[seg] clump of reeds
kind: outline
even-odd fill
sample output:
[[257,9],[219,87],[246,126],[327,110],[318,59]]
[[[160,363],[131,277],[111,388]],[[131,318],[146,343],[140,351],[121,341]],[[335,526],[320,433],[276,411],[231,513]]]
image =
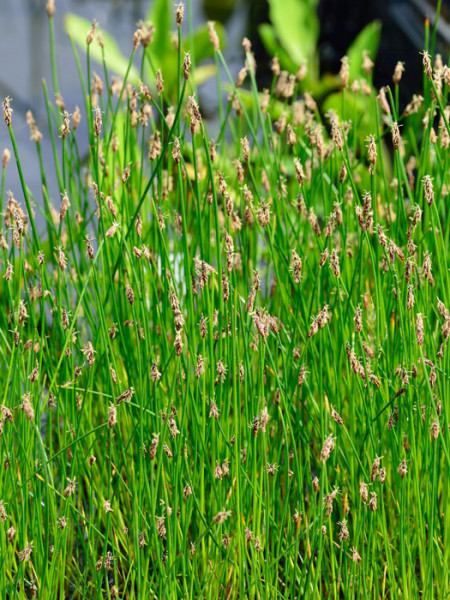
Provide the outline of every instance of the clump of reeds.
[[[17,116],[8,97],[3,102],[3,116],[12,144],[2,154],[0,260],[0,370],[3,374],[0,402],[0,590],[6,598],[36,592],[39,598],[250,597],[444,597],[449,587],[448,448],[450,298],[448,269],[450,70],[438,55],[423,52],[424,88],[402,112],[397,93],[405,65],[395,65],[392,88],[374,89],[371,82],[372,60],[366,52],[361,58],[367,78],[354,80],[347,56],[341,61],[341,111],[328,113],[326,121],[312,94],[300,93],[301,77],[283,70],[274,61],[272,86],[260,94],[256,84],[257,67],[249,40],[243,41],[243,66],[236,82],[229,74],[213,24],[208,27],[216,66],[225,69],[226,83],[218,76],[219,102],[228,90],[217,139],[210,140],[193,74],[195,56],[182,31],[184,7],[176,6],[178,85],[175,99],[165,91],[163,71],[153,72],[147,49],[152,43],[153,27],[140,25],[131,41],[133,56],[151,76],[137,85],[112,76],[105,65],[101,76],[91,71],[90,47],[97,43],[108,54],[95,22],[87,34],[87,81],[80,70],[85,107],[66,106],[53,71],[54,105],[45,83],[49,127],[39,130],[30,112],[27,119],[40,162],[42,189],[36,197],[27,187],[14,134]],[[22,189],[7,193],[8,172],[16,162]],[[370,135],[357,118],[356,106],[364,100]],[[53,157],[42,156],[42,136],[50,136]],[[57,189],[47,187],[47,170],[56,167]],[[44,214],[45,234],[37,230],[36,206]],[[52,38],[55,3],[48,1],[47,8]],[[80,159],[82,146],[90,148],[86,166]],[[87,140],[81,139],[80,119],[87,124]]]

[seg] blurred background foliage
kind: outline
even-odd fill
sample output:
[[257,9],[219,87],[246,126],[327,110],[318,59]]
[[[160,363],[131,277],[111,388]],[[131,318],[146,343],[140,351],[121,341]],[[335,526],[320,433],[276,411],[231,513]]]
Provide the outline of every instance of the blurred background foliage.
[[[274,81],[270,62],[276,55],[282,69],[294,74],[305,64],[307,69],[296,90],[303,94],[306,90],[312,94],[322,115],[331,109],[343,116],[338,98],[340,59],[345,55],[349,56],[350,81],[365,79],[373,94],[382,86],[392,84],[392,73],[398,60],[406,63],[399,96],[400,113],[422,84],[421,61],[417,48],[424,48],[424,19],[436,9],[436,0],[380,0],[376,2],[356,2],[348,0],[190,0],[186,2],[187,18],[183,26],[182,51],[191,51],[194,69],[193,86],[198,87],[203,116],[213,122],[218,112],[212,52],[205,21],[215,20],[225,58],[232,76],[236,77],[243,64],[242,38],[245,34],[251,41],[257,64],[257,82],[260,89],[273,87]],[[111,72],[122,76],[128,67],[133,32],[141,19],[155,26],[153,40],[147,50],[148,60],[141,65],[136,60],[130,70],[130,81],[136,84],[140,78],[152,87],[158,68],[164,73],[166,99],[171,102],[177,93],[177,60],[175,54],[166,50],[174,43],[174,2],[167,0],[56,0],[56,42],[61,91],[70,101],[69,110],[84,102],[77,84],[78,76],[71,46],[62,27],[64,23],[79,51],[84,52],[86,34],[92,17],[98,20],[105,43],[105,59]],[[46,109],[42,99],[42,77],[51,80],[44,0],[2,0],[2,18],[0,22],[0,54],[7,57],[0,71],[0,94],[13,97],[16,114],[24,116],[31,107],[38,124],[46,121]],[[439,0],[441,17],[433,43],[446,61],[450,50],[449,0]],[[15,132],[23,149],[31,189],[39,190],[40,184],[35,156],[28,148],[29,132],[23,118],[23,126]],[[347,118],[360,121],[360,130],[373,131],[374,123],[369,123],[363,94],[347,94]],[[103,74],[101,47],[94,43],[90,50],[93,67]],[[362,50],[375,64],[369,77],[362,69]],[[274,100],[270,108],[272,118],[277,119],[284,110],[283,103]],[[415,115],[408,120],[420,134],[421,117]],[[24,32],[22,45],[15,42],[18,29]],[[251,102],[251,93],[246,94],[245,84],[241,94],[244,100]],[[0,131],[0,144],[7,144],[5,133]],[[12,178],[11,185],[13,191],[19,183]]]
[[[299,91],[308,91],[323,107],[324,111],[333,110],[342,118],[339,78],[337,74],[321,73],[319,51],[320,21],[317,13],[319,0],[269,0],[266,6],[268,21],[259,24],[253,34],[253,38],[257,35],[262,43],[268,58],[279,60],[280,68],[298,76]],[[147,61],[143,60],[141,73],[134,64],[130,68],[129,81],[136,85],[140,78],[151,87],[158,69],[163,73],[167,96],[173,102],[177,93],[178,67],[176,54],[168,50],[179,41],[173,39],[174,15],[172,4],[169,0],[155,0],[150,2],[144,21],[145,26],[154,30],[152,42],[146,50]],[[381,21],[375,20],[363,28],[346,51],[349,61],[351,81],[360,79],[372,87],[371,74],[363,71],[362,58],[364,52],[373,62],[376,58],[380,41]],[[213,49],[209,40],[208,29],[205,23],[189,33],[183,41],[182,54],[189,51],[195,67],[193,83],[198,86],[214,75],[215,68],[212,62]],[[106,51],[102,50],[98,44],[90,46],[91,58],[101,64],[105,60],[109,69],[122,77],[128,68],[129,58],[121,52],[112,34],[102,30]],[[89,21],[70,12],[65,18],[66,31],[82,50],[86,50],[85,37],[90,25]],[[360,95],[349,98],[351,115],[358,120],[359,128],[369,135],[374,123],[369,122],[368,97]],[[207,16],[226,21],[235,7],[237,0],[230,0],[224,3],[205,0],[204,9]],[[222,49],[226,44],[225,26],[216,22],[216,30],[219,34]],[[271,107],[274,118],[278,118],[284,108],[280,105]],[[260,17],[264,18],[264,5],[260,2]],[[244,90],[244,95],[251,103],[251,94],[246,95]]]

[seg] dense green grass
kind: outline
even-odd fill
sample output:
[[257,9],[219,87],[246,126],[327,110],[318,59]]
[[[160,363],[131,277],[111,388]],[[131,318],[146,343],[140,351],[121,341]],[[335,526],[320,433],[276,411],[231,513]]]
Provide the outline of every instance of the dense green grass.
[[[7,102],[3,108],[11,139],[12,161],[4,154],[0,209],[3,225],[0,290],[1,455],[0,482],[0,594],[2,598],[252,598],[445,598],[450,590],[449,437],[449,371],[450,296],[448,267],[449,209],[449,111],[444,112],[450,82],[449,69],[436,63],[430,78],[425,54],[423,101],[414,114],[399,112],[397,83],[380,98],[367,77],[367,96],[342,75],[340,115],[323,115],[298,94],[298,83],[282,97],[279,77],[275,75],[267,109],[258,94],[253,69],[248,69],[246,91],[217,77],[219,99],[223,88],[235,94],[220,103],[221,128],[214,149],[197,106],[195,89],[181,71],[178,98],[169,109],[166,95],[125,86],[111,93],[111,73],[103,72],[103,90],[93,88],[88,48],[88,80],[80,79],[87,96],[81,115],[88,125],[89,158],[82,162],[75,125],[47,100],[52,157],[42,157],[38,131],[31,125],[42,170],[42,198],[33,198],[24,181]],[[5,191],[14,158],[21,177],[23,195],[14,199]],[[47,230],[38,232],[32,212],[42,210]],[[59,190],[47,189],[48,170],[56,169]],[[139,47],[130,60],[146,66],[146,53]],[[185,57],[181,41],[178,51],[180,67]],[[214,59],[226,69],[220,49]],[[246,62],[252,66],[251,48],[247,47]]]

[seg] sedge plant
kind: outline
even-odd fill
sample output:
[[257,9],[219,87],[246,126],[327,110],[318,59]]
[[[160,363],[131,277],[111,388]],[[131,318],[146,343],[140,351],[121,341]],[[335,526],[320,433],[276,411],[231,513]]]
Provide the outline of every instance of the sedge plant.
[[[423,90],[402,110],[397,99],[404,65],[397,66],[392,89],[373,90],[351,78],[347,59],[342,60],[340,112],[322,113],[311,95],[300,95],[294,74],[276,73],[271,91],[258,91],[257,68],[249,40],[243,41],[243,66],[236,81],[228,71],[213,24],[208,25],[217,73],[221,125],[214,141],[208,133],[195,87],[190,85],[192,59],[182,43],[183,4],[176,7],[178,79],[175,102],[165,94],[163,71],[154,72],[154,89],[126,81],[132,66],[150,68],[145,24],[135,32],[125,78],[113,78],[105,65],[102,77],[91,70],[90,49],[97,43],[106,56],[108,50],[93,24],[86,38],[86,72],[74,45],[85,105],[66,108],[58,83],[53,36],[54,3],[47,3],[56,105],[44,84],[49,130],[41,134],[30,112],[27,118],[41,169],[42,195],[36,198],[27,186],[14,131],[13,101],[3,100],[3,115],[12,145],[3,151],[1,188],[0,287],[0,588],[2,599],[199,598],[444,598],[450,589],[449,439],[450,395],[450,296],[448,262],[449,214],[450,70],[439,55],[431,55],[432,35],[427,34],[425,51],[410,60],[423,60]],[[349,98],[366,93],[372,134],[362,137]],[[15,164],[21,181],[20,194],[8,193],[8,172]],[[50,137],[52,155],[42,156],[42,134]],[[50,169],[56,172],[57,188],[48,188]],[[273,104],[283,107],[279,119],[270,118]],[[241,101],[243,88],[252,95],[251,103]]]

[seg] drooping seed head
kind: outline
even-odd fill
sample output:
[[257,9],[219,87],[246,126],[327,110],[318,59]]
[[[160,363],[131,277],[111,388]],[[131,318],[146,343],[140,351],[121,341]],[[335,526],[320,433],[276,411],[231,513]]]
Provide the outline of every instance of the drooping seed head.
[[134,394],[134,389],[135,388],[131,387],[130,388],[126,390],[121,394],[119,396],[117,399],[117,405],[121,404],[123,401],[130,402]]
[[71,497],[75,492],[76,490],[76,477],[72,478],[74,479],[68,479],[68,484],[65,488],[63,492],[63,495],[67,498]]
[[342,418],[332,405],[331,406],[331,415],[334,420],[340,425],[344,425],[342,424],[344,423]]

